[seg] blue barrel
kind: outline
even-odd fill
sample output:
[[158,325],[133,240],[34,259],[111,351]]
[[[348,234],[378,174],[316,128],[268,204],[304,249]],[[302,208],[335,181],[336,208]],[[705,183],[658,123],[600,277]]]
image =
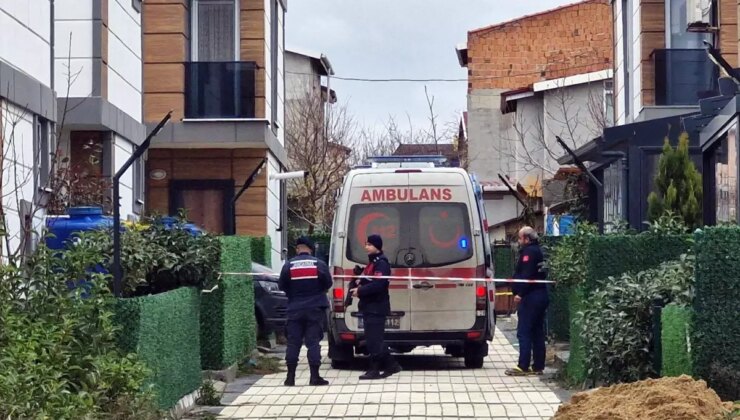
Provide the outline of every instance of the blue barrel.
[[51,235],[46,238],[46,245],[51,249],[63,249],[69,246],[74,234],[91,230],[112,228],[113,224],[113,220],[111,216],[104,216],[103,211],[101,207],[75,207],[68,210],[68,217],[51,217],[47,218],[47,226],[48,230]]
[[[204,233],[202,229],[193,223],[188,222],[179,224],[181,228],[187,231],[193,236],[198,236]],[[163,217],[160,219],[162,223],[167,229],[171,229],[175,226],[178,225],[178,221],[176,217],[169,216],[167,217]]]

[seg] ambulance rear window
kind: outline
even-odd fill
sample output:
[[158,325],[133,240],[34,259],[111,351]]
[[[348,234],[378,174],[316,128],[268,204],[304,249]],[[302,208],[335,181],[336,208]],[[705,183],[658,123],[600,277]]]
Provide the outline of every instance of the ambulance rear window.
[[467,206],[463,203],[391,203],[387,204],[361,204],[351,206],[348,235],[347,258],[357,263],[367,264],[367,256],[363,247],[369,234],[379,234],[383,238],[385,254],[394,267],[432,267],[448,265],[467,260],[473,256],[473,247]]

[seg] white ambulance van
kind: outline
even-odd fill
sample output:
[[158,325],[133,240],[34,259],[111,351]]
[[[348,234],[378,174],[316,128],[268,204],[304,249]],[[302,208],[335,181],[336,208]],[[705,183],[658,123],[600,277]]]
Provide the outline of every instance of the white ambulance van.
[[[391,315],[387,318],[385,340],[393,352],[405,353],[419,346],[441,345],[452,357],[463,357],[467,368],[481,368],[495,327],[494,307],[495,289],[493,282],[458,281],[450,278],[491,278],[492,262],[487,222],[482,201],[482,189],[474,177],[461,168],[442,167],[440,157],[412,157],[392,156],[373,159],[370,167],[351,170],[345,178],[343,186],[339,193],[332,234],[329,263],[334,275],[351,276],[356,265],[364,266],[369,262],[363,246],[369,234],[380,234],[384,242],[383,250],[392,265],[392,276],[402,276],[390,280]],[[335,277],[333,288],[329,291],[332,304],[329,316],[329,355],[335,368],[345,366],[358,354],[367,354],[363,337],[362,318],[358,311],[356,297],[349,306],[344,305],[350,277]],[[437,277],[445,280],[423,279],[425,277]]]

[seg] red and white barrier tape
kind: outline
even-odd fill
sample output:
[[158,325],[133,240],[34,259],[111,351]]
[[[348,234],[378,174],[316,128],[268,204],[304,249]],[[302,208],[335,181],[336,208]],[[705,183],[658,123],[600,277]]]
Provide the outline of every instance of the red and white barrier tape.
[[[445,277],[417,276],[408,276],[393,275],[389,276],[369,276],[372,278],[380,278],[396,280],[427,281],[441,281],[464,282],[484,282],[505,283],[554,284],[556,281],[546,280],[509,279],[481,278]],[[250,273],[226,272],[221,275],[238,275],[261,276],[277,277],[280,275],[276,273]],[[333,278],[355,278],[361,276],[351,275],[332,275]]]

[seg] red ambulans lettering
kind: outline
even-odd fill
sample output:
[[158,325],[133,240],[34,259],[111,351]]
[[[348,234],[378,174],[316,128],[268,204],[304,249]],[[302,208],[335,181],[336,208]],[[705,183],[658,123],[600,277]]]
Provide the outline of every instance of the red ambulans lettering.
[[388,188],[382,189],[363,190],[360,202],[404,201],[448,201],[452,200],[452,190],[449,188],[424,188],[420,189],[402,188]]

